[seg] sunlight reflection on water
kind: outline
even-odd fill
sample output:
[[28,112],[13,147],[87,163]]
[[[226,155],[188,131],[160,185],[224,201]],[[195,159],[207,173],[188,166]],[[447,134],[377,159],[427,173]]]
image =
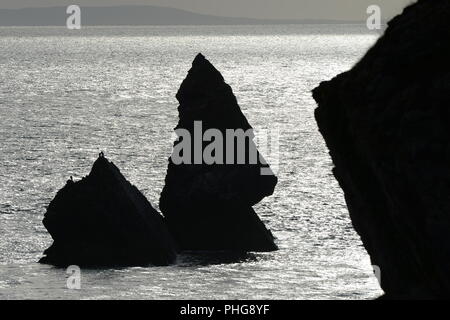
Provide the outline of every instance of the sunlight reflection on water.
[[[381,294],[367,255],[351,225],[341,191],[331,173],[332,163],[312,116],[316,106],[309,92],[322,81],[350,68],[375,41],[376,35],[366,34],[356,26],[315,26],[249,27],[192,27],[85,28],[76,36],[58,28],[0,28],[0,181],[0,299],[36,298],[93,299],[358,299],[373,298]],[[279,184],[274,195],[266,199],[255,208],[277,238],[280,250],[274,253],[249,255],[245,257],[214,257],[212,264],[197,255],[182,255],[175,266],[106,270],[82,270],[82,291],[67,291],[65,270],[35,263],[51,241],[41,222],[46,206],[70,175],[78,179],[86,174],[101,149],[149,199],[156,207],[163,184],[177,118],[175,94],[197,52],[202,52],[222,73],[233,89],[244,113],[256,129],[277,125],[281,128]]]

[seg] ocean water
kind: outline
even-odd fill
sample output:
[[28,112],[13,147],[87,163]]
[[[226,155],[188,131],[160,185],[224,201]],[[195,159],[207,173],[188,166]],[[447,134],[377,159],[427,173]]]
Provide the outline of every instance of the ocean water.
[[[322,81],[350,68],[379,37],[359,26],[305,25],[298,26],[136,27],[98,27],[72,31],[61,28],[0,28],[0,299],[372,299],[382,294],[372,271],[369,258],[351,225],[342,192],[331,173],[332,163],[313,117],[315,106],[310,91]],[[175,95],[197,52],[202,52],[222,73],[234,90],[243,111],[256,130],[280,128],[278,185],[275,194],[257,205],[255,209],[276,237],[280,250],[273,253],[255,253],[242,257],[190,254],[181,255],[175,265],[167,267],[127,268],[82,271],[81,290],[67,290],[65,270],[38,264],[43,251],[53,241],[41,223],[48,204],[71,174],[76,180],[87,174],[99,151],[103,151],[157,208],[174,137],[172,131],[177,122],[177,103]]]

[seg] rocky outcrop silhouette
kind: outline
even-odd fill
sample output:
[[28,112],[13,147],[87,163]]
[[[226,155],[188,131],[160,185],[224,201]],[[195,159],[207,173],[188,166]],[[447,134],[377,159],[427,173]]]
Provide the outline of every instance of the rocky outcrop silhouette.
[[[226,149],[226,141],[221,149],[225,160],[228,154],[234,161],[217,161],[211,164],[202,159],[196,162],[194,158],[198,151],[192,141],[187,161],[180,163],[174,163],[174,155],[170,158],[165,186],[161,195],[160,207],[169,228],[181,250],[273,251],[277,249],[272,235],[251,207],[273,193],[277,182],[276,176],[272,174],[262,175],[261,168],[270,169],[258,152],[258,161],[252,163],[249,156],[250,150],[256,150],[253,140],[248,138],[244,151],[246,159],[245,164],[238,164],[237,157],[239,153],[236,147],[233,158]],[[200,136],[210,129],[217,129],[225,138],[227,129],[237,129],[248,130],[252,128],[241,111],[230,86],[225,83],[223,77],[203,55],[199,54],[194,60],[192,67],[177,94],[179,105],[179,122],[176,130],[184,129],[189,133],[193,141],[199,137],[195,135],[195,122],[201,123]],[[202,153],[209,143],[200,144],[200,159]],[[184,140],[180,138],[175,144],[175,149]]]
[[316,111],[316,119],[328,146],[335,165],[334,174],[345,193],[345,197],[353,224],[370,256],[373,264],[379,266],[381,273],[381,285],[388,298],[450,298],[450,81],[450,0],[422,1],[406,8],[402,14],[391,21],[386,32],[353,69],[323,83],[312,92],[319,106]]
[[173,241],[167,230],[162,217],[151,205],[141,192],[127,181],[116,166],[101,155],[95,162],[89,175],[78,182],[70,180],[57,194],[50,204],[45,215],[43,222],[55,242],[44,252],[45,256],[39,262],[59,266],[77,265],[87,267],[128,266],[167,265],[175,261],[176,253]]

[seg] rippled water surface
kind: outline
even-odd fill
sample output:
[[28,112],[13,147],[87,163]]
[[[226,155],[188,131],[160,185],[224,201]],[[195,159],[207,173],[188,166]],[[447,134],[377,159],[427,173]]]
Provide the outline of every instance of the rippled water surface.
[[[355,26],[237,26],[233,27],[182,27],[86,28],[76,31],[54,28],[0,28],[0,299],[40,298],[73,299],[169,299],[173,298],[208,299],[370,299],[381,294],[367,255],[351,225],[341,190],[331,174],[332,163],[314,120],[315,104],[309,92],[320,82],[350,68],[376,40],[377,36]],[[279,182],[276,192],[257,206],[256,210],[277,238],[279,252],[233,257],[182,255],[175,266],[102,270],[82,270],[82,288],[79,292],[66,289],[66,270],[36,264],[43,251],[52,240],[41,223],[46,207],[71,174],[76,180],[86,175],[100,150],[119,166],[125,176],[141,190],[156,207],[163,184],[177,118],[175,94],[197,52],[202,52],[222,73],[234,90],[243,111],[255,129],[281,128]]]

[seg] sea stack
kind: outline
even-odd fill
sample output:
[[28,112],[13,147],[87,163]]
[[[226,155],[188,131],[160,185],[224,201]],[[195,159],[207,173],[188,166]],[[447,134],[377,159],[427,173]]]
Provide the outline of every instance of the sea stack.
[[167,265],[175,261],[176,253],[174,243],[166,228],[162,217],[151,205],[141,192],[127,181],[116,166],[101,154],[95,162],[89,175],[76,183],[70,179],[51,202],[44,217],[43,223],[53,238],[54,242],[43,254],[47,255],[39,262],[63,267],[71,265],[77,265],[83,267],[102,267],[125,266]]
[[421,0],[405,9],[403,13],[391,20],[385,33],[354,68],[321,85],[312,92],[319,106],[316,111],[316,119],[328,146],[335,165],[334,174],[343,189],[353,224],[371,258],[373,265],[380,267],[381,285],[386,294],[384,298],[450,298],[450,53],[450,0]]
[[[179,121],[176,132],[183,131],[188,135],[175,141],[174,152],[169,163],[165,186],[161,195],[160,208],[165,217],[169,229],[181,250],[200,251],[238,251],[243,252],[272,251],[277,249],[272,233],[267,229],[252,207],[266,197],[273,193],[278,180],[257,150],[252,138],[246,140],[244,149],[235,146],[233,155],[227,147],[231,141],[226,139],[226,132],[236,131],[250,132],[252,128],[241,111],[230,86],[226,84],[221,74],[203,55],[199,54],[195,59],[187,77],[183,82],[177,94],[179,105]],[[217,135],[222,135],[224,142],[212,153],[218,158],[212,163],[201,156],[211,142],[195,143],[212,128],[216,134],[216,138],[209,140],[217,142]],[[181,152],[185,161],[175,161],[174,156],[181,143],[188,149]],[[257,161],[253,162],[249,161],[252,150],[257,153]],[[236,159],[243,154],[247,160],[243,163]],[[191,140],[190,148],[187,139]]]

